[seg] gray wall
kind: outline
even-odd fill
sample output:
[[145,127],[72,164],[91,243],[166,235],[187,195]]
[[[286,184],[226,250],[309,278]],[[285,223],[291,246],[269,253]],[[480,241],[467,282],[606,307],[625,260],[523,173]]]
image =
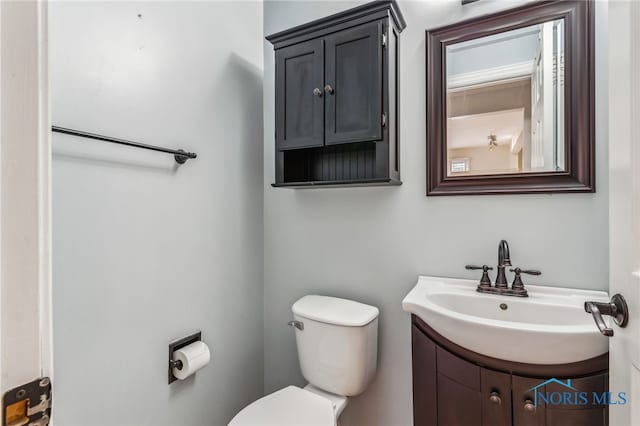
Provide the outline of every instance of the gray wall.
[[[262,56],[262,5],[257,2],[146,2],[74,3],[53,1],[50,5],[51,78],[54,124],[198,152],[198,158],[176,169],[172,156],[54,134],[53,170],[55,401],[54,417],[58,426],[129,425],[225,425],[242,406],[263,394],[263,317]],[[167,343],[200,328],[212,351],[212,363],[187,381],[167,385]]]
[[[344,414],[343,425],[411,425],[410,318],[401,308],[401,302],[420,274],[478,279],[478,274],[463,270],[466,263],[494,264],[497,259],[497,243],[502,237],[510,241],[512,258],[516,265],[539,268],[544,272],[540,278],[528,278],[526,282],[533,283],[606,290],[608,286],[607,102],[606,33],[606,5],[598,1],[597,20],[597,178],[598,192],[594,194],[432,197],[425,197],[425,77],[424,30],[520,3],[511,1],[484,1],[464,6],[457,0],[420,2],[399,2],[409,27],[402,34],[401,63],[401,168],[403,185],[398,187],[291,190],[270,188],[274,175],[274,66],[272,46],[264,42],[265,73],[264,102],[265,144],[264,148],[265,268],[265,391],[272,391],[289,383],[305,384],[299,371],[293,331],[285,325],[291,317],[291,303],[305,294],[315,293],[347,297],[378,306],[380,310],[379,370],[375,381],[366,393],[351,402]],[[358,2],[267,2],[264,11],[264,29],[267,34],[353,6]]]

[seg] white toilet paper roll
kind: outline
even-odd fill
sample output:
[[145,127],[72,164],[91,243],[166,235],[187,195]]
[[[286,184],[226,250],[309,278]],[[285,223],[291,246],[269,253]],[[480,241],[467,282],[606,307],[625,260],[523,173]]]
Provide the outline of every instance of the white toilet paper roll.
[[182,369],[174,368],[172,370],[174,376],[178,379],[183,380],[205,366],[210,362],[210,352],[208,347],[203,341],[197,341],[173,352],[173,360],[182,362]]

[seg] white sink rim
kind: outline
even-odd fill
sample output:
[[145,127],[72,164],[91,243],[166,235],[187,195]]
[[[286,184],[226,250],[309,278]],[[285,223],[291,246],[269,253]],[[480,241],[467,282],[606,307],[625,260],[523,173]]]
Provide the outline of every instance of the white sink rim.
[[[521,303],[539,304],[541,308],[554,309],[569,308],[570,313],[575,314],[577,310],[583,310],[583,305],[586,300],[609,301],[607,292],[581,289],[526,285],[530,297],[526,298],[477,293],[476,289],[478,282],[473,280],[440,277],[420,276],[417,283],[403,301],[403,309],[418,316],[437,332],[447,339],[467,349],[495,358],[531,364],[562,364],[581,361],[599,356],[608,351],[608,339],[600,334],[591,316],[585,312],[584,318],[580,317],[578,324],[548,324],[536,323],[534,318],[530,321],[503,320],[468,314],[433,302],[429,297],[433,295],[462,295],[487,304],[496,303],[506,303],[510,309],[516,309]],[[553,342],[555,351],[540,350],[546,340]]]

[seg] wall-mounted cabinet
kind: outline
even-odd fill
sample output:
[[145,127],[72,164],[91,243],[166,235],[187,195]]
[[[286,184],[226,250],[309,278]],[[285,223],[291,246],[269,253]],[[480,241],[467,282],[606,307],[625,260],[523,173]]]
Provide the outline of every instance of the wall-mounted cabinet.
[[399,113],[398,87],[399,83],[399,35],[406,25],[395,1],[377,1],[266,37],[275,47],[275,186],[290,187],[305,187],[317,185],[371,185],[400,184],[398,119]]

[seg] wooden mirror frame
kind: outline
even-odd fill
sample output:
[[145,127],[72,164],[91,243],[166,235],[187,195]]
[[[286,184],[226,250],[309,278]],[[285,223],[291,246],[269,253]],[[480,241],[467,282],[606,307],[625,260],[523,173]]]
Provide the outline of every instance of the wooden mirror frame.
[[[595,192],[595,135],[594,74],[595,70],[594,47],[594,5],[592,0],[554,0],[538,2],[513,9],[460,22],[426,32],[427,158],[427,196],[448,195],[542,193]],[[565,19],[565,138],[565,171],[532,172],[512,174],[496,174],[465,176],[448,176],[446,140],[446,46],[453,44],[557,19]]]

